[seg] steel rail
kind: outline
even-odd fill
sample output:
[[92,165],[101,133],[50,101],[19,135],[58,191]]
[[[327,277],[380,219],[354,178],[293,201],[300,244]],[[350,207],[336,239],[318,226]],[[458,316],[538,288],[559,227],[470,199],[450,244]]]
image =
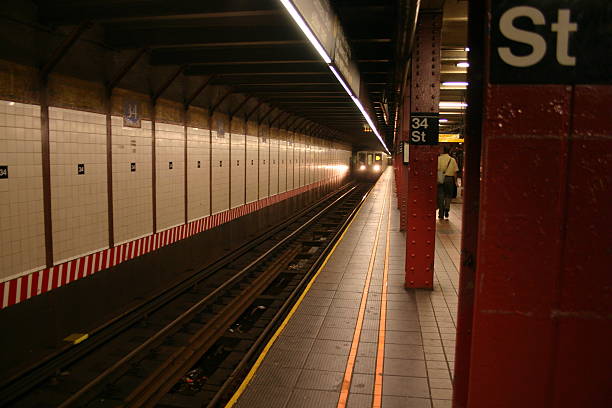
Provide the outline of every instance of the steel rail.
[[213,408],[218,406],[221,401],[226,395],[235,382],[242,378],[243,374],[249,367],[249,365],[256,353],[259,353],[262,347],[262,343],[270,338],[271,332],[277,328],[280,322],[287,314],[299,296],[314,274],[322,264],[324,260],[349,224],[356,215],[374,186],[373,184],[363,196],[358,204],[345,219],[342,225],[336,232],[332,238],[326,242],[326,245],[304,276],[288,297],[275,315],[266,326],[259,337],[238,364],[210,402],[206,406],[206,408]]
[[0,383],[0,403],[4,404],[13,401],[64,368],[75,362],[128,329],[134,324],[175,299],[183,293],[198,285],[232,262],[236,260],[258,245],[264,242],[277,232],[281,231],[301,217],[350,186],[348,182],[339,190],[328,194],[307,208],[299,212],[290,218],[265,230],[255,238],[239,247],[228,256],[217,260],[203,270],[196,272],[185,278],[175,280],[171,287],[155,292],[145,300],[90,331],[88,339],[76,345],[70,344],[43,358],[11,376]]
[[173,331],[215,298],[222,292],[241,279],[255,266],[298,234],[313,223],[344,197],[357,187],[353,186],[337,198],[299,227],[247,265],[232,277],[188,309],[146,341],[133,350],[99,375],[61,404],[58,408],[66,408],[77,402],[86,395],[102,384],[104,380],[110,376],[120,368],[128,364],[145,350],[169,335]]

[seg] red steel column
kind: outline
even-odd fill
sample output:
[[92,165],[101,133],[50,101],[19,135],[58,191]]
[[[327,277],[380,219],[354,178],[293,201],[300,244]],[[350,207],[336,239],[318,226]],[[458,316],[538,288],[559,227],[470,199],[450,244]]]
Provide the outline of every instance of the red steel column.
[[[405,288],[424,288],[433,289],[434,256],[435,244],[436,188],[437,157],[439,150],[437,146],[412,146],[410,150],[406,199],[406,267]],[[418,19],[414,50],[412,56],[410,100],[410,112],[439,112],[440,74],[440,41],[442,22],[441,12],[421,13]]]
[[[610,200],[612,196],[612,85],[550,85],[492,84],[490,80],[490,55],[484,55],[485,77],[482,172],[475,282],[475,293],[467,407],[473,408],[556,407],[562,408],[612,406],[610,384],[612,317],[611,231]],[[554,65],[555,35],[546,38],[553,52],[543,60]],[[555,11],[545,15],[549,24],[562,19]],[[588,7],[571,13],[572,22]],[[590,29],[583,21],[578,24],[578,30]],[[568,7],[567,2],[559,2],[559,8]],[[586,49],[576,47],[572,52],[579,53]],[[543,7],[557,4],[543,1]],[[528,78],[531,71],[526,69],[524,79]],[[484,49],[494,51],[488,43]]]
[[464,200],[462,216],[461,264],[459,278],[459,299],[457,313],[456,346],[453,382],[453,408],[467,408],[467,403],[470,367],[473,314],[474,309],[475,263],[477,253],[480,194],[480,173],[482,126],[483,94],[482,90],[483,82],[484,39],[482,34],[484,30],[485,18],[485,11],[483,5],[473,1],[468,4],[468,37],[470,70],[468,72],[468,84],[467,97],[468,101],[464,150],[464,169],[462,182],[464,186]]

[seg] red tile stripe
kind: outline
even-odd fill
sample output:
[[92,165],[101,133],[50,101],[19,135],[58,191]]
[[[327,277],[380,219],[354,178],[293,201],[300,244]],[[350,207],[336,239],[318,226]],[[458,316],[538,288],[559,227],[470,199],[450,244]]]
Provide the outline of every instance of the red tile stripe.
[[60,264],[31,273],[0,283],[0,309],[14,305],[30,298],[91,275],[95,273],[156,250],[162,247],[197,234],[258,210],[321,186],[332,184],[339,185],[342,179],[340,175],[321,181],[240,206],[235,208],[162,231],[157,233]]

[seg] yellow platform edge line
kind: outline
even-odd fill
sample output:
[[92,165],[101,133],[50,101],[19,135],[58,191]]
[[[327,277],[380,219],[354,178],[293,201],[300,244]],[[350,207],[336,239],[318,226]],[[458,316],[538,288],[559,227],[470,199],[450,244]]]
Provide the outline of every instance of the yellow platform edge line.
[[328,261],[335,251],[337,246],[341,243],[345,235],[350,228],[353,222],[359,214],[367,198],[369,198],[371,189],[363,200],[356,214],[351,220],[319,268],[306,287],[303,292],[277,330],[266,345],[258,358],[238,389],[226,405],[225,408],[229,408],[233,407],[251,381],[256,372],[272,346],[280,335],[300,305],[318,276],[325,267]]
[[69,342],[75,345],[80,343],[88,338],[88,333],[74,333],[62,339],[65,340],[63,341]]

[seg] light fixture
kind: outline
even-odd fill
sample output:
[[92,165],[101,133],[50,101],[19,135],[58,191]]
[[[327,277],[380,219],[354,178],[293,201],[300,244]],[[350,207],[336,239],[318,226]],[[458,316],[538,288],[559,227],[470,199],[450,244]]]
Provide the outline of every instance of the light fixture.
[[283,5],[314,47],[337,79],[358,108],[366,120],[368,124],[381,143],[387,153],[390,154],[390,152],[382,138],[378,130],[367,112],[364,108],[359,100],[353,93],[340,74],[332,64],[332,60],[311,30],[306,22],[292,3],[291,0],[280,0]]
[[446,119],[442,118],[444,119],[439,119],[439,122],[442,123],[448,122],[448,119]]
[[331,63],[331,59],[325,50],[316,37],[312,32],[305,21],[290,0],[280,0],[291,16],[298,25],[302,31],[326,63],[329,64]]
[[330,69],[334,75],[343,87],[349,96],[353,96],[353,94],[351,90],[338,72],[333,65],[328,65]]
[[470,50],[470,48],[469,47],[465,47],[464,50],[465,52],[469,52]]
[[441,85],[442,87],[452,89],[466,89],[468,85],[468,82],[458,82],[446,81],[448,82],[443,82]]
[[440,115],[462,115],[465,113],[462,111],[447,111],[443,112],[439,112]]
[[464,61],[465,62],[458,62],[456,65],[456,66],[461,68],[465,68],[469,67],[469,63]]
[[439,103],[439,107],[442,108],[463,108],[467,107],[467,103],[463,102],[462,102],[443,101]]
[[373,131],[385,149],[385,151],[389,154],[391,153],[390,152],[387,147],[374,124],[369,115],[365,110],[358,98],[351,94],[352,95],[350,95],[353,101],[359,109]]

